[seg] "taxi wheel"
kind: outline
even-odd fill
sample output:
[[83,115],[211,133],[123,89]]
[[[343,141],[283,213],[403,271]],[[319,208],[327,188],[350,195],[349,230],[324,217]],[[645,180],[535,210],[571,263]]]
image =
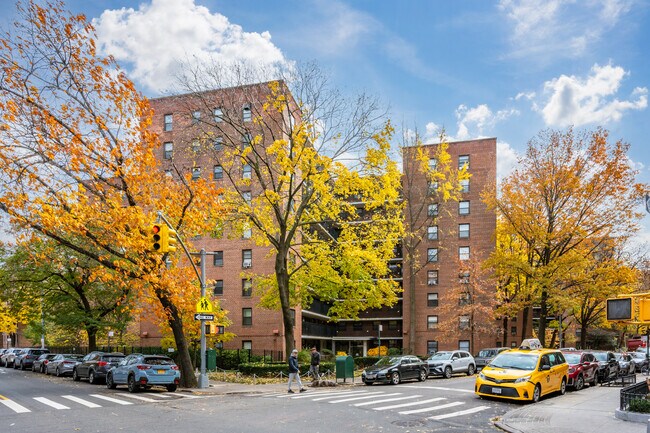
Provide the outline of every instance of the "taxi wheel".
[[566,392],[566,388],[567,388],[566,384],[567,384],[566,378],[563,378],[561,383],[560,390],[560,395],[564,395]]
[[531,400],[533,403],[537,403],[540,399],[541,395],[541,386],[538,384],[536,384],[534,390]]
[[393,372],[391,376],[391,383],[395,385],[399,384],[401,380],[400,381],[400,376],[398,372]]
[[577,391],[581,390],[584,386],[584,379],[582,375],[579,375],[575,383],[575,390]]

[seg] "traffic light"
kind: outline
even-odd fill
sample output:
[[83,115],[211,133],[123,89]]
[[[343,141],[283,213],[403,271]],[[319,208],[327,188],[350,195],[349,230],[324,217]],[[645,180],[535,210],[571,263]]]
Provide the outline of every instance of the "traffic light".
[[642,322],[650,322],[650,299],[639,299],[639,315],[638,320]]
[[155,224],[151,226],[149,232],[150,232],[149,236],[150,240],[150,250],[156,252],[162,252],[162,231],[165,226],[159,224]]
[[606,306],[606,317],[608,321],[629,321],[633,319],[632,313],[633,297],[622,297],[620,298],[608,299]]
[[176,250],[177,236],[177,232],[167,226],[165,226],[162,233],[162,251],[166,253],[173,252],[177,251]]

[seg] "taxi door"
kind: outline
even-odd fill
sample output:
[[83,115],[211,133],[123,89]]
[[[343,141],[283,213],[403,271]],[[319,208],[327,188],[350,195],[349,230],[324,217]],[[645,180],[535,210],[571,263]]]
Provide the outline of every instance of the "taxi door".
[[552,384],[551,389],[554,391],[560,390],[564,370],[562,366],[563,363],[557,353],[549,353],[548,356],[550,362],[551,368],[551,382]]
[[[555,390],[555,382],[553,378],[553,373],[552,368],[548,354],[546,354],[541,356],[539,366],[540,379],[539,381],[542,390],[541,394],[544,395]],[[543,369],[545,366],[549,368],[545,370]]]

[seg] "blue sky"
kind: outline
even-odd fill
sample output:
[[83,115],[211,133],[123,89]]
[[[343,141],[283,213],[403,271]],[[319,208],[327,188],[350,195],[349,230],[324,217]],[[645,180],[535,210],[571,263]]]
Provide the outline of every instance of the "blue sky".
[[139,2],[116,0],[70,0],[65,3],[71,11],[84,13],[95,22],[103,49],[112,52],[146,96],[156,96],[169,87],[179,58],[254,59],[262,63],[316,61],[330,73],[337,86],[352,93],[361,90],[378,96],[389,106],[394,124],[415,127],[432,138],[441,126],[453,140],[492,136],[498,139],[499,176],[506,176],[529,139],[545,128],[562,128],[573,124],[577,129],[605,126],[614,138],[631,143],[630,161],[640,172],[640,180],[650,183],[650,110],[647,103],[650,84],[650,0],[474,0],[452,1],[416,0],[331,0],[146,0]]

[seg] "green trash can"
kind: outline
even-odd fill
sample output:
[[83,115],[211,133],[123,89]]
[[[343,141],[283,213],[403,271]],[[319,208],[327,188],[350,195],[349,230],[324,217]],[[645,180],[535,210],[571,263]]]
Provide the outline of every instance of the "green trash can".
[[336,373],[336,381],[341,377],[345,383],[347,378],[351,378],[354,384],[354,361],[352,356],[337,356],[335,365]]
[[207,349],[206,352],[206,370],[212,371],[216,371],[216,350],[214,349]]

